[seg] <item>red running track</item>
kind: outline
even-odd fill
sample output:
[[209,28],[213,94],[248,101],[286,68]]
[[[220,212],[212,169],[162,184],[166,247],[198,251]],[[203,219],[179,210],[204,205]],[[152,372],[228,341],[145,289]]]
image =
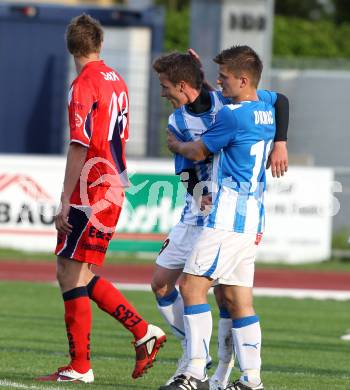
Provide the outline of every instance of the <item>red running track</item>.
[[[285,288],[331,290],[350,291],[350,273],[338,272],[309,271],[278,269],[257,269],[255,276],[255,287]],[[0,280],[17,281],[44,282],[55,282],[55,263],[34,263],[14,261],[0,262]],[[142,265],[136,264],[108,265],[108,264],[101,268],[95,267],[94,271],[99,275],[103,276],[114,282],[125,283],[139,283],[146,284],[150,283],[154,266],[149,264]]]

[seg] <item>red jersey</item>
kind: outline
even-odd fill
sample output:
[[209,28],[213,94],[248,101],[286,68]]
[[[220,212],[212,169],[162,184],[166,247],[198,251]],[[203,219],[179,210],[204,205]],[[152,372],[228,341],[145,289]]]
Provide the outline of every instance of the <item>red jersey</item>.
[[90,163],[85,165],[81,175],[87,182],[110,186],[128,186],[129,182],[127,176],[125,154],[125,143],[128,139],[129,125],[129,102],[127,86],[121,76],[113,69],[105,65],[103,60],[88,62],[73,82],[69,93],[68,102],[70,133],[70,142],[77,142],[88,148],[86,161]]

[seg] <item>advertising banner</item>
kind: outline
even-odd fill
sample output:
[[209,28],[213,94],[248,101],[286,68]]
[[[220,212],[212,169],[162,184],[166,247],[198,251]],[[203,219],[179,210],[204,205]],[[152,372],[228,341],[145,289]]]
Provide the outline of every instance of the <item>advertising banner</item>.
[[[268,178],[268,190],[265,198],[266,214],[266,228],[259,252],[259,259],[265,261],[279,261],[294,262],[317,261],[329,258],[330,252],[332,216],[336,214],[339,204],[337,200],[333,180],[333,171],[327,168],[315,168],[291,167],[286,176],[279,179]],[[3,154],[0,158],[0,246],[33,251],[53,251],[56,243],[56,232],[54,226],[54,218],[62,187],[66,159],[59,157],[8,156]],[[185,189],[178,177],[173,174],[173,165],[170,160],[129,160],[128,167],[131,185],[126,192],[126,198],[116,232],[108,248],[113,251],[148,252],[157,252],[172,226],[179,221],[184,201]]]
[[[11,156],[1,155],[0,160],[0,246],[33,251],[51,251],[55,248],[56,240],[56,232],[54,226],[54,218],[59,201],[62,188],[65,166],[65,158],[57,157],[45,157]],[[129,160],[128,165],[129,176],[132,185],[127,190],[123,210],[118,223],[117,230],[109,246],[110,250],[131,251],[148,251],[157,252],[171,227],[179,221],[184,200],[185,190],[178,177],[174,175],[172,162],[168,160]]]
[[271,261],[281,261],[293,263],[317,261],[328,259],[331,255],[332,218],[339,210],[339,203],[335,193],[341,191],[341,185],[334,182],[333,170],[326,168],[304,167],[290,167],[285,177],[272,179],[271,171],[268,171],[267,188],[265,199],[266,220],[264,237],[258,252],[258,260]]

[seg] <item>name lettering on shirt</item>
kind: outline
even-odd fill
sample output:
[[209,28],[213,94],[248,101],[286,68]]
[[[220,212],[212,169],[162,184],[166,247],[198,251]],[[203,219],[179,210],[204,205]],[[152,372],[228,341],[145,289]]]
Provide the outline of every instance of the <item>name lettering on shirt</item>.
[[105,80],[110,81],[115,81],[119,80],[119,78],[115,72],[111,71],[112,72],[100,72],[104,77]]
[[255,120],[255,124],[258,125],[270,125],[274,123],[274,118],[272,112],[273,111],[254,111]]

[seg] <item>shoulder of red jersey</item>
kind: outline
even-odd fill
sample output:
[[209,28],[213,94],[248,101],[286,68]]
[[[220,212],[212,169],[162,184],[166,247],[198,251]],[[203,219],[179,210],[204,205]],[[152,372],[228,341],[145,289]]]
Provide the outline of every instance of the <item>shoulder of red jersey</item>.
[[92,66],[84,68],[82,74],[83,77],[87,77],[93,81],[100,81],[101,79],[107,81],[120,81],[124,84],[124,81],[120,74],[115,70],[112,68],[108,66],[102,61],[101,61],[97,63],[96,63]]

